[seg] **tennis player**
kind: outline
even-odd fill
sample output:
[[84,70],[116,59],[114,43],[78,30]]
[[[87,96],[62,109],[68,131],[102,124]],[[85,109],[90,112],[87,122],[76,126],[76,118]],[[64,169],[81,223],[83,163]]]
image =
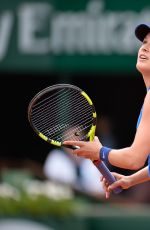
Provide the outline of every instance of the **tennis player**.
[[65,144],[79,146],[79,149],[74,150],[74,154],[76,154],[79,156],[91,159],[92,160],[98,160],[100,159],[113,165],[122,168],[132,170],[138,170],[145,166],[144,165],[148,157],[148,166],[130,177],[126,177],[122,175],[116,174],[115,175],[119,181],[107,188],[111,189],[120,183],[123,188],[127,188],[135,184],[143,182],[150,179],[150,118],[150,26],[143,24],[139,24],[135,29],[135,36],[143,43],[139,49],[138,53],[136,66],[137,70],[141,73],[145,84],[146,89],[146,93],[139,117],[137,123],[137,128],[134,139],[131,146],[125,148],[119,149],[112,149],[102,145],[97,136],[93,142],[77,141],[67,141],[63,143]]

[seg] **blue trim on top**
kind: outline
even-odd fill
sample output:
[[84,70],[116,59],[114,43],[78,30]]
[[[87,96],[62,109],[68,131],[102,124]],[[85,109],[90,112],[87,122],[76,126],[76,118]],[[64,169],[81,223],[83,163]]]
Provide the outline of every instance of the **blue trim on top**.
[[143,107],[142,107],[137,121],[136,128],[137,129],[139,125],[141,120]]
[[148,160],[148,175],[150,178],[150,155],[149,153]]
[[147,89],[148,92],[150,89],[150,85]]
[[[148,160],[148,174],[150,178],[150,155],[149,153]],[[148,87],[147,89],[147,93],[150,89],[150,87]]]

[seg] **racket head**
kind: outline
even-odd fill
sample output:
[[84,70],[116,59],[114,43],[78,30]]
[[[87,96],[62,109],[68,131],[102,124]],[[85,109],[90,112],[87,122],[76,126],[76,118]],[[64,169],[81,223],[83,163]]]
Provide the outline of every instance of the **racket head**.
[[37,135],[45,141],[58,147],[62,146],[63,141],[68,140],[88,140],[92,141],[95,135],[97,115],[95,109],[94,105],[92,101],[88,95],[83,90],[76,86],[69,84],[57,84],[48,87],[42,90],[35,95],[30,102],[28,108],[28,120],[31,126]]

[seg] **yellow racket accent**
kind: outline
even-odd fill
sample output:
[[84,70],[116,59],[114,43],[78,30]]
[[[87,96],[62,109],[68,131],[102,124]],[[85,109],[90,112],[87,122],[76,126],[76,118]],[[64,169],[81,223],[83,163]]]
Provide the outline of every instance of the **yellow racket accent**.
[[96,125],[93,125],[87,135],[87,137],[88,137],[90,141],[94,141],[93,140],[95,136]]
[[48,138],[40,132],[39,135],[43,140],[48,141]]
[[83,91],[81,93],[86,99],[89,103],[91,106],[93,104],[91,100],[87,94]]
[[46,136],[41,133],[39,133],[39,136],[44,140],[56,146],[60,147],[61,146],[61,142],[56,141],[52,140],[50,142],[47,140],[49,140]]
[[[91,142],[92,140],[93,142],[94,136],[95,138],[96,125],[92,125],[92,126],[90,130],[87,135],[87,136]],[[81,93],[86,99],[91,106],[93,105],[93,102],[92,101],[87,94],[83,91]],[[93,113],[93,118],[96,118],[97,116],[96,112]]]
[[61,146],[61,142],[56,141],[52,140],[50,143],[56,146],[60,147]]
[[96,112],[94,112],[93,115],[94,118],[98,117],[97,116]]

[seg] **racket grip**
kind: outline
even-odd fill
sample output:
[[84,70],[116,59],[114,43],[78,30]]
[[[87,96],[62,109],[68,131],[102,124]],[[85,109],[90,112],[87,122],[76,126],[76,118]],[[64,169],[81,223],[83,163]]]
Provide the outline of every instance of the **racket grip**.
[[[94,164],[101,173],[105,178],[109,184],[110,185],[116,181],[116,179],[112,174],[104,163],[103,161],[93,161]],[[118,187],[114,189],[113,192],[117,194],[121,192],[123,189],[120,187]]]

